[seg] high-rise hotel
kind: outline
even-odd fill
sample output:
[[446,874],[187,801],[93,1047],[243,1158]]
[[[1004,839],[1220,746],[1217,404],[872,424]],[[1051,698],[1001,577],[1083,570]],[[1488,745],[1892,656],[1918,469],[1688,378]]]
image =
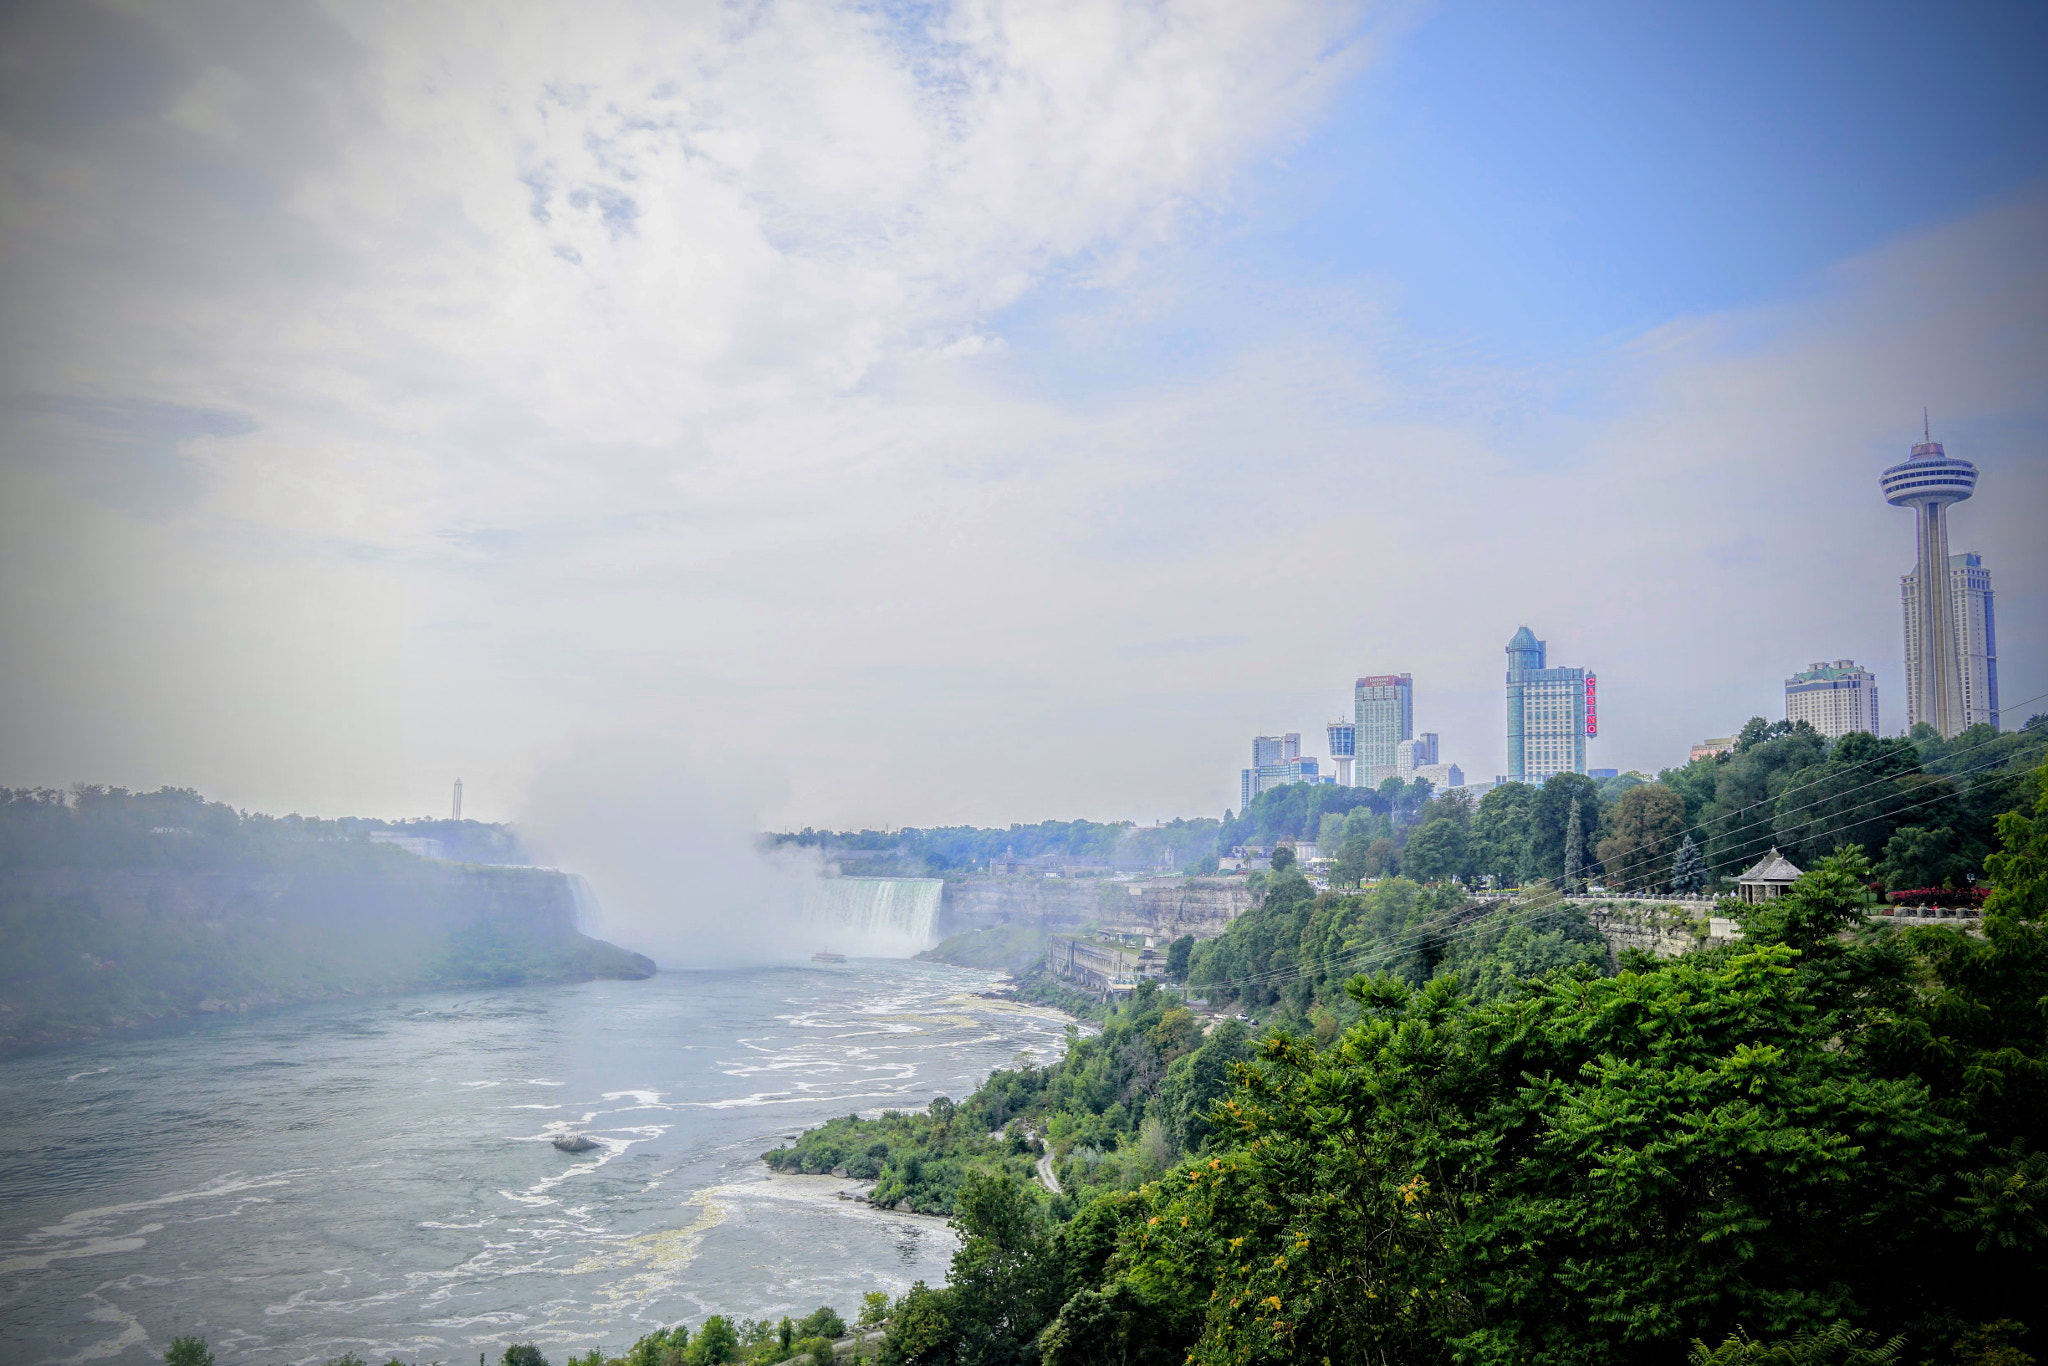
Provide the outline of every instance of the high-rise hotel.
[[[1949,555],[1949,600],[1956,661],[1955,672],[1962,728],[1986,722],[1997,728],[2000,722],[1994,601],[1990,573],[1976,552]],[[1917,569],[1901,578],[1908,691],[1908,726],[1934,717],[1917,709],[1911,682],[1918,675],[1921,641],[1919,618],[1921,600]]]
[[1539,785],[1560,771],[1583,774],[1587,772],[1586,739],[1597,735],[1596,676],[1580,668],[1546,668],[1547,645],[1523,625],[1507,645],[1508,666],[1506,676],[1508,739],[1508,780]]
[[1923,442],[1914,446],[1909,460],[1883,471],[1880,486],[1888,502],[1916,512],[1916,564],[1901,582],[1905,642],[1908,727],[1927,721],[1946,739],[1979,722],[1998,724],[1995,625],[1989,573],[1976,554],[1949,555],[1946,509],[1973,496],[1978,472],[1973,462],[1946,456],[1943,445],[1924,432]]
[[1413,686],[1410,674],[1360,677],[1355,682],[1355,752],[1360,786],[1375,787],[1390,777],[1400,776],[1403,770],[1399,760],[1400,742],[1413,740]]
[[1875,677],[1869,670],[1858,667],[1853,660],[1841,659],[1831,663],[1818,662],[1785,680],[1785,719],[1789,722],[1804,721],[1832,740],[1854,731],[1880,734],[1878,691]]

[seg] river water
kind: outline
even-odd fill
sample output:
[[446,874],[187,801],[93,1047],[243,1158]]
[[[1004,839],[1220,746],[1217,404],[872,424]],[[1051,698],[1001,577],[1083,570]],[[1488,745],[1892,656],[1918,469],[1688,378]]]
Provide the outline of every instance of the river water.
[[[908,961],[860,960],[843,966],[662,974],[652,980],[446,993],[331,1004],[207,1022],[175,1036],[113,1040],[0,1063],[0,1358],[8,1362],[153,1362],[179,1333],[204,1334],[222,1363],[314,1363],[351,1349],[373,1361],[464,1363],[532,1339],[554,1360],[599,1344],[615,1351],[649,1328],[712,1313],[777,1318],[830,1303],[850,1318],[861,1292],[943,1280],[955,1240],[942,1220],[887,1213],[836,1197],[849,1182],[769,1175],[757,1155],[831,1115],[923,1106],[940,1093],[959,1099],[1022,1052],[1042,1063],[1062,1050],[1064,1016],[980,997],[992,974]],[[603,1149],[567,1156],[548,1141],[568,1129],[590,1133]]]

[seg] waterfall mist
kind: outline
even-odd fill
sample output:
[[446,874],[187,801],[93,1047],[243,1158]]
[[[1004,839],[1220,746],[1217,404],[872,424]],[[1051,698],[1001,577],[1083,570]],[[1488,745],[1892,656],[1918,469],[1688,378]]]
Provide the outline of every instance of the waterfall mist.
[[650,956],[665,970],[802,962],[822,948],[854,956],[906,957],[932,943],[941,883],[936,880],[824,879],[814,855],[793,847],[772,858],[758,848],[758,811],[777,795],[757,778],[735,779],[734,764],[703,758],[675,740],[618,737],[583,743],[536,774],[519,825],[521,837],[543,861],[579,876],[585,884],[578,909],[588,932]]

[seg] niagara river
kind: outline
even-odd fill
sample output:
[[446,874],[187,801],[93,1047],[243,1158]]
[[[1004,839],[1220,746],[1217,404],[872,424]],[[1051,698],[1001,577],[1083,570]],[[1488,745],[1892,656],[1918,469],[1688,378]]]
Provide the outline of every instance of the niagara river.
[[[1066,1017],[982,996],[991,974],[909,961],[857,960],[844,966],[665,973],[649,981],[493,989],[335,1003],[209,1021],[174,1035],[119,1039],[0,1062],[0,1298],[6,1361],[142,1366],[178,1334],[204,1334],[222,1363],[313,1363],[344,1353],[460,1364],[529,1339],[553,1357],[599,1345],[615,1352],[655,1326],[717,1314],[777,1318],[829,1304],[851,1315],[862,1292],[942,1282],[955,1241],[946,1223],[839,1198],[854,1182],[768,1174],[758,1154],[836,1114],[922,1107],[939,1094],[963,1099],[993,1068],[1058,1056]],[[569,1131],[589,1135],[598,1148],[567,1155],[550,1141]]]

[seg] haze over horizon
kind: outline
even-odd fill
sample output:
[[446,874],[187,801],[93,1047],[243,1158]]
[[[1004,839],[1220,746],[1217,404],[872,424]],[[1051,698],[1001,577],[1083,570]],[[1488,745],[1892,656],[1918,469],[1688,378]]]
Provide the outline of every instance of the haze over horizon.
[[188,785],[247,809],[389,816],[442,813],[459,776],[468,816],[519,816],[539,774],[632,747],[773,828],[1217,816],[1254,733],[1299,729],[1313,754],[1358,674],[1412,672],[1418,722],[1475,781],[1503,769],[1502,646],[1521,624],[1601,680],[1596,766],[1656,771],[1753,715],[1782,716],[1782,679],[1817,659],[1854,658],[1877,672],[1888,731],[1905,716],[1897,579],[1912,565],[1911,517],[1879,496],[1876,475],[1931,429],[1983,476],[1950,528],[1994,573],[2008,729],[2048,690],[2048,458],[2048,16],[2019,4],[1946,12],[1747,5],[1690,15],[1619,6],[956,3],[901,9],[780,0],[756,6],[527,8],[200,4],[19,6],[2,19],[0,573],[6,576],[0,784]]

